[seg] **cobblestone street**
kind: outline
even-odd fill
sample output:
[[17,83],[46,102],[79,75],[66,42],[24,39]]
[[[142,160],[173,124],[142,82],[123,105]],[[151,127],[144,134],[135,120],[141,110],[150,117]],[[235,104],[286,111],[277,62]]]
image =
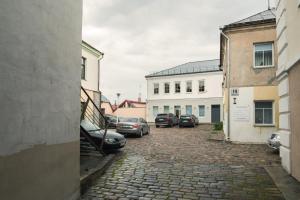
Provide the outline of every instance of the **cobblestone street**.
[[86,200],[91,199],[235,199],[239,200],[252,199],[268,199],[273,200],[280,199],[284,199],[281,193],[263,167],[266,165],[280,165],[279,156],[270,152],[265,145],[245,145],[224,143],[219,141],[213,141],[207,140],[211,131],[211,126],[207,125],[201,125],[196,128],[188,128],[184,129],[174,128],[157,128],[151,127],[151,133],[141,138],[128,138],[128,142],[124,150],[124,155],[110,167],[104,175],[96,181],[94,185],[85,194],[82,199]]

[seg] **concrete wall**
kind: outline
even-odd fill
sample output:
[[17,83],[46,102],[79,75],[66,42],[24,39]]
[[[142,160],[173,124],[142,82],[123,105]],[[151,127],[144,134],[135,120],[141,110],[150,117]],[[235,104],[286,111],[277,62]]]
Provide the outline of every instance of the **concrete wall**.
[[300,18],[300,2],[296,0],[292,1],[284,0],[276,0],[277,29],[278,51],[279,57],[279,64],[277,72],[277,78],[279,82],[280,107],[279,105],[280,113],[280,125],[279,130],[281,141],[280,154],[282,161],[282,167],[300,181],[300,173],[299,162],[300,164],[299,149],[300,144],[299,137],[299,129],[297,121],[299,118],[298,108],[299,102],[299,95],[298,91],[299,81],[299,73],[300,49],[300,42],[299,38],[300,32],[300,26],[299,22]]
[[300,82],[300,62],[298,62],[297,65],[292,68],[289,74],[290,88],[290,96],[291,118],[291,132],[293,133],[291,139],[291,171],[293,176],[299,181],[300,181],[300,125],[299,121],[300,113],[300,105],[299,101],[300,97],[300,86],[299,88]]
[[[211,98],[222,97],[222,71],[218,72],[202,73],[183,75],[169,76],[159,77],[147,78],[147,100],[170,99],[183,99],[206,98]],[[206,92],[199,92],[198,88],[200,79],[205,81]],[[192,93],[186,93],[186,81],[192,81]],[[181,93],[175,93],[175,82],[181,82]],[[164,83],[170,83],[170,93],[165,95],[164,91]],[[154,86],[155,82],[159,84],[159,94],[154,94]]]
[[[277,86],[264,86],[260,87],[238,87],[239,92],[239,96],[230,96],[230,140],[234,142],[249,143],[266,143],[268,138],[271,134],[276,132],[278,124],[278,101]],[[262,101],[267,100],[273,101],[273,120],[274,124],[268,126],[255,124],[255,101]],[[227,123],[225,123],[225,128],[227,128]],[[225,134],[228,132],[226,130]]]
[[[153,106],[158,106],[159,108],[159,113],[164,113],[164,106],[169,106],[169,112],[175,114],[174,106],[180,106],[181,108],[181,114],[186,114],[186,106],[191,104],[192,108],[192,114],[193,114],[197,117],[198,117],[200,123],[211,123],[211,105],[220,105],[220,113],[221,121],[223,121],[223,108],[222,97],[218,98],[208,98],[180,99],[174,99],[152,100],[147,100],[147,103],[146,118],[148,122],[154,122],[156,116],[154,116],[153,110]],[[204,105],[205,107],[205,116],[200,118],[199,114],[199,110],[198,106],[200,105]]]
[[[276,29],[275,25],[269,25],[244,29],[240,29],[226,32],[230,39],[230,57],[231,83],[230,81],[232,87],[253,86],[273,85],[277,85],[276,81],[277,57],[277,53],[276,36]],[[264,42],[274,42],[274,51],[274,66],[269,68],[262,68],[260,69],[254,68],[254,43],[262,43]]]
[[25,1],[11,0],[2,0],[0,8],[1,25],[0,30],[0,61],[1,71],[0,75],[1,111],[0,119],[1,123],[0,139],[0,199],[18,200],[23,199],[46,199],[79,199],[79,141],[80,103],[79,98],[80,92],[80,71],[82,2],[69,0],[62,1],[30,0]]
[[146,107],[139,107],[137,108],[118,108],[113,114],[114,116],[123,117],[140,117],[144,119],[146,119]]

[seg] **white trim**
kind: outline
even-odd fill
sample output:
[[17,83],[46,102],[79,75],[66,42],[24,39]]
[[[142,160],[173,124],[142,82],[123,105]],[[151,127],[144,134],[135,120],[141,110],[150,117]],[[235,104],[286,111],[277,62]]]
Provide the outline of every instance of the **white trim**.
[[[271,68],[275,67],[274,48],[274,42],[259,42],[257,43],[253,43],[253,68],[256,69],[267,68]],[[255,49],[255,45],[259,45],[257,44],[271,44],[272,46],[272,65],[258,66],[254,65],[256,64],[255,61],[255,54],[256,50]]]

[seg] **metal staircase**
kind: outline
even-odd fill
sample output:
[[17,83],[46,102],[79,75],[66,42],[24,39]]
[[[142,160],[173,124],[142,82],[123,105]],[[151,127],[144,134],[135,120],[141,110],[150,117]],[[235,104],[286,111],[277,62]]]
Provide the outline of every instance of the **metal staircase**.
[[106,119],[100,109],[101,102],[100,101],[100,105],[97,106],[86,90],[82,87],[81,88],[81,123],[83,119],[95,125],[100,128],[100,129],[96,131],[100,131],[104,133],[103,137],[100,143],[95,142],[89,132],[91,130],[85,130],[85,129],[81,124],[80,129],[80,153],[83,154],[91,154],[100,153],[103,155],[105,155],[103,148],[104,143],[107,131],[107,127],[108,123]]

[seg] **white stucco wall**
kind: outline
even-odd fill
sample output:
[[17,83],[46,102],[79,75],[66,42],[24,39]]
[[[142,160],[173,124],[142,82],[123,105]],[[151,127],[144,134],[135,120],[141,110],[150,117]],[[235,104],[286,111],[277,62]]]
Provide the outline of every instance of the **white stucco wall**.
[[[254,87],[241,87],[236,89],[240,90],[239,91],[239,96],[230,96],[230,140],[234,142],[249,143],[266,143],[267,139],[272,133],[276,132],[276,127],[259,127],[255,126],[255,122],[254,97]],[[233,98],[236,98],[236,104],[234,104]],[[275,124],[275,117],[273,113],[273,120]],[[272,109],[276,109],[274,105]],[[225,126],[227,127],[227,123]]]
[[88,90],[97,91],[99,90],[98,86],[100,74],[100,65],[98,65],[98,63],[99,57],[87,50],[83,47],[82,50],[82,56],[86,58],[86,63],[85,80],[81,79],[81,84],[84,88]]
[[[186,99],[205,98],[209,98],[222,97],[222,86],[223,76],[222,72],[211,72],[209,73],[202,73],[183,75],[167,76],[159,77],[147,78],[147,100],[170,99]],[[205,92],[198,92],[199,80],[205,80],[205,84],[206,90]],[[193,93],[186,93],[186,81],[192,81]],[[175,93],[175,82],[181,82],[181,93]],[[164,91],[164,83],[170,83],[170,93],[165,95]],[[154,94],[154,83],[159,83],[159,94]]]

